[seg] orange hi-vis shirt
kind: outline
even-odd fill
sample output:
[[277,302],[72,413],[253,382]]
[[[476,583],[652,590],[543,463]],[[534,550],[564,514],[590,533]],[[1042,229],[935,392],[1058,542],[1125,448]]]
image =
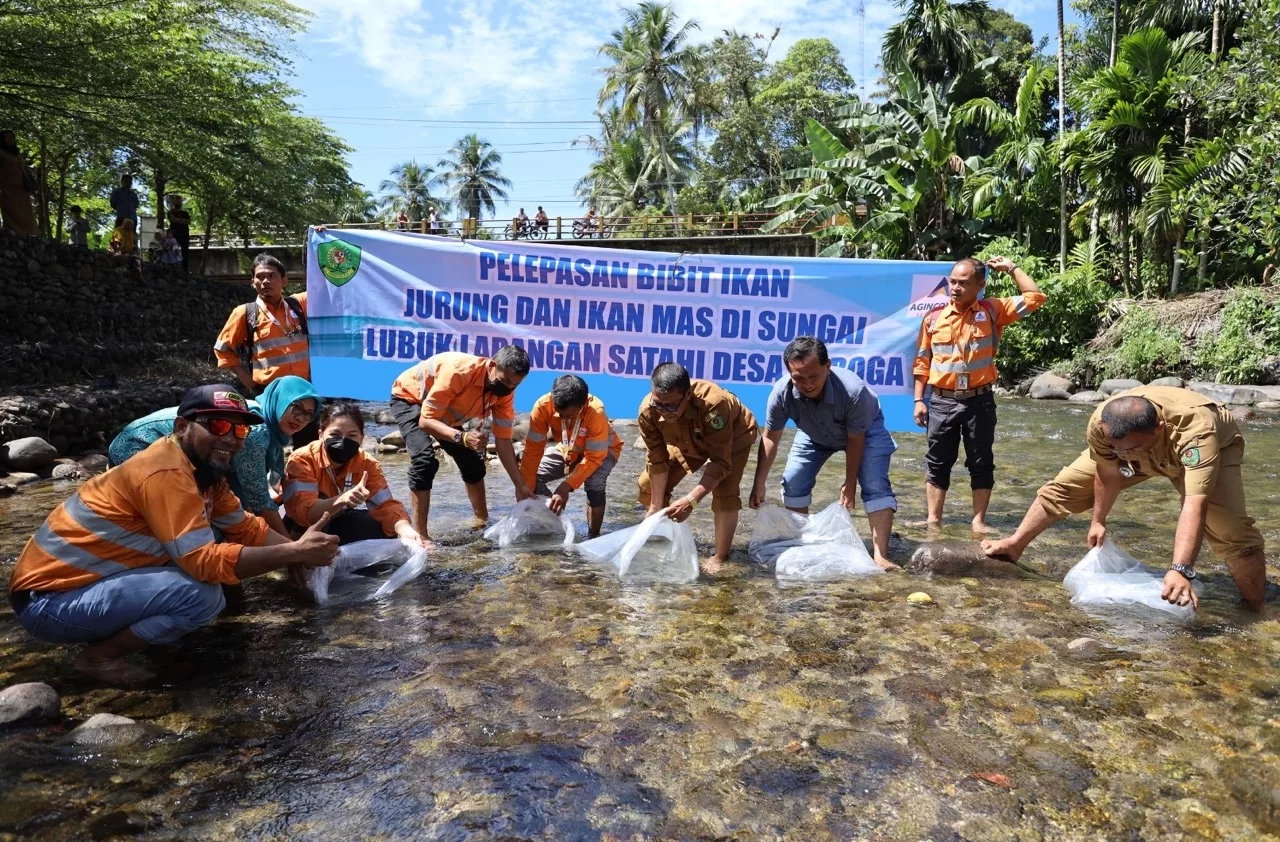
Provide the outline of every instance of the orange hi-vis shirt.
[[[243,546],[261,546],[269,530],[265,521],[242,510],[239,500],[223,482],[203,495],[197,487],[192,464],[173,437],[162,438],[119,466],[90,480],[55,509],[24,547],[10,581],[10,590],[63,591],[79,588],[125,570],[175,563],[199,582],[233,584],[239,583],[236,567]],[[224,534],[228,543],[215,543],[214,526]]]
[[[276,307],[270,307],[258,297],[258,314],[253,346],[252,375],[255,384],[262,388],[281,376],[294,375],[311,380],[308,336],[301,331],[301,325],[283,298]],[[229,370],[241,364],[239,349],[248,343],[245,305],[239,305],[234,309],[215,342],[214,351],[218,366]],[[301,304],[303,312],[307,313],[306,292],[292,296]]]
[[566,425],[554,408],[552,398],[550,393],[538,399],[533,408],[530,419],[530,426],[521,460],[521,471],[527,486],[534,488],[538,468],[549,437],[555,437],[567,465],[573,467],[564,480],[576,491],[604,462],[611,453],[616,460],[620,457],[623,443],[609,422],[603,403],[596,396],[589,396],[578,417],[573,423]]
[[296,523],[306,526],[313,522],[308,513],[312,505],[322,498],[326,499],[338,496],[357,483],[363,474],[367,474],[365,485],[370,494],[366,504],[369,512],[379,523],[388,537],[395,537],[395,524],[401,520],[409,520],[407,512],[402,504],[393,498],[379,462],[361,450],[346,465],[334,467],[323,448],[323,440],[318,440],[293,453],[287,462],[283,497],[286,513]]
[[952,302],[923,318],[919,334],[913,372],[915,379],[924,380],[931,386],[951,391],[970,390],[994,383],[997,378],[995,354],[999,331],[1038,309],[1047,299],[1042,292],[1029,292],[1008,298],[979,299],[962,313]]
[[469,420],[482,420],[492,415],[494,439],[511,440],[515,417],[514,394],[498,397],[485,391],[488,373],[497,366],[491,359],[459,352],[443,352],[432,356],[402,373],[393,383],[391,396],[413,404],[421,404],[423,417],[440,421],[451,427],[460,428]]

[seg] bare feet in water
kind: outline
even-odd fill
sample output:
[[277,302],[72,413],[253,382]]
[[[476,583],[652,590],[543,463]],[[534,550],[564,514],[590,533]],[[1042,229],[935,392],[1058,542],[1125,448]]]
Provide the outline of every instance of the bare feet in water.
[[82,652],[73,660],[73,666],[78,670],[105,683],[118,686],[138,684],[149,680],[155,677],[155,673],[143,667],[131,663],[122,657],[99,659],[94,658],[86,652]]
[[994,531],[982,518],[974,518],[971,525],[972,532],[976,534],[988,534]]
[[983,552],[987,557],[998,560],[1015,563],[1020,559],[1023,550],[1017,547],[1012,537],[1002,539],[981,541],[981,547]]
[[880,568],[887,571],[900,571],[901,567],[885,558],[875,557],[873,560],[876,565]]
[[702,571],[707,575],[714,575],[718,573],[722,570],[724,562],[713,556],[702,560],[700,566]]

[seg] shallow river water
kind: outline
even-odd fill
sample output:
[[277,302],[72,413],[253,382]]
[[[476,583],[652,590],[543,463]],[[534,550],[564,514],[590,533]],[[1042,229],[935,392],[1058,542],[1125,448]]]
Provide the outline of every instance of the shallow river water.
[[[628,584],[568,553],[499,553],[462,526],[468,512],[460,479],[450,466],[438,478],[432,530],[443,544],[426,575],[379,603],[341,600],[321,610],[300,602],[280,580],[252,580],[245,611],[152,656],[163,678],[142,690],[104,689],[72,674],[69,650],[32,642],[0,607],[0,685],[45,680],[63,693],[63,724],[0,733],[0,839],[79,840],[128,833],[143,839],[345,840],[350,839],[1248,840],[1280,838],[1280,621],[1274,586],[1263,618],[1242,613],[1224,568],[1204,552],[1207,590],[1194,626],[1177,628],[1148,617],[1090,616],[1072,607],[1058,579],[1083,555],[1087,517],[1052,528],[1023,558],[1045,574],[948,579],[899,573],[834,584],[782,586],[744,558],[753,515],[743,516],[733,561],[722,575],[688,584]],[[1011,532],[1040,484],[1079,451],[1087,408],[1003,401],[993,525]],[[1123,496],[1111,519],[1113,536],[1133,554],[1157,566],[1169,560],[1178,501],[1170,485],[1155,480]],[[1274,548],[1280,522],[1280,428],[1263,421],[1246,425],[1249,507]],[[894,556],[903,562],[927,535],[906,522],[923,519],[923,436],[901,434],[892,476],[901,501]],[[13,555],[70,486],[47,484],[0,502],[0,574],[7,578]],[[63,732],[95,712],[121,713],[155,727],[155,737],[131,748],[89,752],[60,744]],[[643,459],[627,426],[628,449],[611,479],[607,529],[639,522],[633,481]],[[947,537],[968,540],[967,483],[958,466]],[[824,471],[815,504],[834,500],[843,471],[839,456]],[[500,467],[488,477],[494,516],[512,504]],[[710,549],[711,513],[705,505],[691,519],[704,553]],[[1108,645],[1100,655],[1076,656],[1066,644],[1084,635]],[[404,494],[404,457],[386,458],[394,489]],[[905,596],[920,589],[932,594],[934,606],[912,607]],[[584,531],[580,494],[571,510]]]

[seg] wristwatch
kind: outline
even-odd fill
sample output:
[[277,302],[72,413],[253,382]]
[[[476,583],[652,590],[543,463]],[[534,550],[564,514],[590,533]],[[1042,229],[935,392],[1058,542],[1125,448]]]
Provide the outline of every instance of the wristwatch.
[[1196,580],[1196,574],[1191,566],[1178,563],[1175,563],[1170,566],[1170,570],[1177,572],[1189,581]]
[[461,430],[457,430],[453,438],[453,442],[456,444],[462,444],[464,437],[464,432]]

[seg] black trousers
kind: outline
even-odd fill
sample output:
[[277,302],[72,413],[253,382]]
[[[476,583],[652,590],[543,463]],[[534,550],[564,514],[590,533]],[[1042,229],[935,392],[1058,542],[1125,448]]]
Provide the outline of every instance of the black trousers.
[[449,441],[435,440],[420,428],[419,421],[421,406],[394,397],[390,404],[390,409],[403,436],[411,461],[408,473],[410,491],[430,491],[440,463],[434,449],[438,447],[452,458],[458,467],[464,483],[469,485],[482,482],[486,473],[485,456],[466,446]]
[[997,418],[994,394],[988,393],[961,400],[934,395],[929,404],[926,462],[926,479],[929,484],[945,490],[949,488],[951,471],[958,456],[959,445],[963,442],[966,456],[965,465],[969,472],[971,488],[976,490],[991,489],[994,485],[994,462],[993,447]]
[[[384,539],[396,536],[388,536],[380,523],[366,510],[350,509],[336,513],[330,520],[324,531],[328,534],[338,536],[340,546],[364,540]],[[305,527],[286,517],[285,522],[290,531],[300,535]]]

